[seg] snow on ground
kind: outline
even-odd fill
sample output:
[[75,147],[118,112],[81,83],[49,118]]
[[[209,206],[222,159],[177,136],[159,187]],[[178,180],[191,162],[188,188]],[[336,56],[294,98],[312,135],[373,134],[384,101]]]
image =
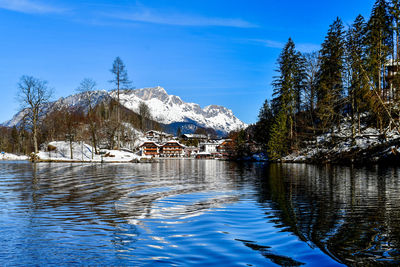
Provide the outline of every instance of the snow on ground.
[[17,161],[22,161],[27,160],[30,158],[27,156],[21,155],[17,155],[9,153],[1,152],[0,155],[0,160],[4,160]]
[[147,139],[144,133],[141,131],[133,127],[132,124],[123,122],[124,128],[128,130],[131,134],[132,137],[133,135],[133,140],[129,143],[128,144],[124,144],[124,147],[129,148],[127,149],[133,150],[137,149],[144,141],[147,141]]
[[100,151],[100,155],[96,155],[92,146],[89,145],[82,142],[73,142],[72,145],[72,158],[71,160],[70,146],[70,142],[60,141],[49,142],[48,147],[53,149],[46,149],[46,151],[41,150],[38,154],[39,159],[46,161],[48,160],[53,161],[69,161],[92,162],[127,162],[139,160],[145,157],[137,155],[131,152],[120,150],[109,150],[103,149]]
[[348,152],[355,150],[363,150],[387,142],[400,138],[400,133],[396,130],[388,131],[384,138],[378,129],[362,127],[361,135],[356,133],[354,143],[352,142],[351,133],[352,132],[350,119],[345,119],[340,128],[335,127],[333,132],[326,133],[316,137],[316,141],[310,141],[307,147],[282,158],[282,161],[287,161],[302,162],[310,160],[315,156],[319,154],[338,154]]

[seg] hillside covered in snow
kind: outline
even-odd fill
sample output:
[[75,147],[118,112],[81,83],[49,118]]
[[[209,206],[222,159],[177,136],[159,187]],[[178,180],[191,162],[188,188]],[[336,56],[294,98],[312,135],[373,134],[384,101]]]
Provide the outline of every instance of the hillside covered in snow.
[[[102,162],[139,162],[143,159],[150,159],[147,157],[138,155],[128,151],[118,150],[108,150],[106,149],[102,150],[100,154],[95,154],[93,147],[85,143],[81,142],[73,142],[70,146],[69,142],[61,141],[54,141],[49,143],[45,149],[40,151],[36,156],[36,161],[63,162],[93,162],[97,163]],[[71,149],[72,151],[72,157],[71,154]]]
[[[186,103],[178,96],[168,95],[164,88],[161,87],[147,88],[132,90],[120,90],[120,102],[122,106],[139,114],[139,107],[140,103],[145,103],[149,108],[153,119],[161,124],[165,125],[167,131],[175,133],[176,127],[182,127],[184,132],[194,131],[197,127],[208,128],[212,128],[222,135],[234,130],[245,128],[247,125],[238,119],[231,110],[222,106],[210,105],[203,108],[199,105],[194,103]],[[86,109],[84,93],[81,93],[62,98],[56,101],[49,103],[47,108],[49,112],[57,108],[64,107],[81,107]],[[111,99],[117,99],[117,91],[103,91],[97,91],[94,95],[93,103],[98,104],[104,101],[108,101]],[[12,119],[4,123],[3,126],[12,127],[19,124],[23,118],[25,112],[21,111],[15,115]]]
[[301,149],[286,156],[281,159],[282,162],[309,163],[314,163],[318,164],[325,163],[353,164],[385,163],[386,164],[398,164],[400,161],[400,135],[398,129],[394,129],[383,133],[375,128],[368,127],[364,125],[361,133],[357,133],[353,138],[351,132],[351,123],[349,117],[341,123],[340,128],[336,127],[332,131],[316,136],[314,141],[310,141]]
[[[186,103],[178,96],[172,95],[168,95],[164,88],[160,87],[133,90],[125,90],[120,93],[120,100],[122,105],[131,110],[138,113],[139,111],[139,104],[142,102],[146,103],[150,109],[153,119],[163,124],[167,125],[178,122],[190,123],[207,128],[211,128],[217,131],[227,133],[231,131],[246,127],[247,125],[234,116],[233,111],[222,106],[212,105],[201,108],[197,103]],[[115,90],[110,95],[115,98],[118,96]]]

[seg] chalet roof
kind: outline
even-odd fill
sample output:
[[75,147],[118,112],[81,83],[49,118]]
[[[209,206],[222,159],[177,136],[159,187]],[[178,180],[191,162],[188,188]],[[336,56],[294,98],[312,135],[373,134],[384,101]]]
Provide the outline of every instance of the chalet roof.
[[152,144],[158,147],[160,147],[162,146],[153,141],[147,141],[143,142],[140,146],[141,147],[146,145],[147,144]]
[[174,143],[177,144],[182,147],[185,148],[186,146],[175,140],[172,140],[168,141],[162,144],[162,146],[164,146],[168,144]]
[[230,139],[226,139],[222,141],[218,144],[218,147],[226,146],[227,145],[232,144],[232,140]]

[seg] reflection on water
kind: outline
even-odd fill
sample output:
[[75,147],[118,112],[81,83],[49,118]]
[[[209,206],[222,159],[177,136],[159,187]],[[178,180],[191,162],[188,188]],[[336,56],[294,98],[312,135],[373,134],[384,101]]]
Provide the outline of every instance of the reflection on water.
[[360,169],[337,167],[320,167],[296,164],[291,164],[280,166],[271,166],[268,170],[268,181],[264,181],[261,186],[260,202],[268,202],[272,200],[278,223],[287,230],[295,234],[302,240],[316,246],[336,260],[349,265],[358,265],[363,266],[381,264],[399,264],[400,232],[400,201],[399,169],[379,167]]
[[374,167],[362,169],[294,164],[272,165],[257,164],[239,165],[234,163],[208,160],[168,160],[153,164],[122,164],[98,165],[0,162],[0,264],[17,265],[83,265],[141,265],[152,264],[179,265],[206,264],[231,266],[264,265],[300,266],[305,264],[317,266],[399,264],[400,218],[400,201],[399,169]]

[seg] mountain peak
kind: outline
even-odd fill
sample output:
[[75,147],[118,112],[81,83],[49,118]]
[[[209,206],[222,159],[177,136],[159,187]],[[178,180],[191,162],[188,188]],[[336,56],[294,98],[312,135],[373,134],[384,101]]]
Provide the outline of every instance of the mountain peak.
[[200,127],[212,128],[221,132],[226,133],[232,130],[234,130],[248,126],[237,118],[236,118],[231,110],[224,107],[223,106],[213,105],[208,106],[203,109],[197,104],[184,102],[179,96],[172,95],[168,95],[164,88],[157,86],[157,87],[138,89],[131,91],[128,93],[121,95],[121,102],[125,107],[138,113],[140,103],[145,102],[150,110],[152,117],[159,122],[167,125],[173,123],[191,123],[195,122]]
[[165,101],[168,97],[168,95],[165,89],[159,86],[155,87],[138,89],[134,90],[134,94],[138,97],[145,101],[149,100],[153,98],[160,99],[158,100]]
[[[198,104],[185,102],[178,96],[168,95],[164,88],[158,86],[154,87],[132,90],[122,90],[120,93],[120,101],[123,106],[135,112],[139,112],[139,107],[141,103],[145,103],[149,108],[153,119],[165,125],[175,125],[179,124],[186,125],[191,125],[193,131],[198,127],[212,128],[220,133],[225,134],[230,131],[248,126],[233,115],[232,111],[222,106],[212,105],[202,108]],[[85,93],[81,93],[62,98],[54,102],[48,103],[48,112],[60,106],[81,107],[85,110],[87,106],[84,95]],[[94,104],[98,104],[104,101],[108,101],[112,98],[117,98],[116,90],[111,91],[97,91],[90,93]],[[26,111],[21,111],[13,117],[13,119],[3,124],[6,126],[11,127],[21,122]]]

